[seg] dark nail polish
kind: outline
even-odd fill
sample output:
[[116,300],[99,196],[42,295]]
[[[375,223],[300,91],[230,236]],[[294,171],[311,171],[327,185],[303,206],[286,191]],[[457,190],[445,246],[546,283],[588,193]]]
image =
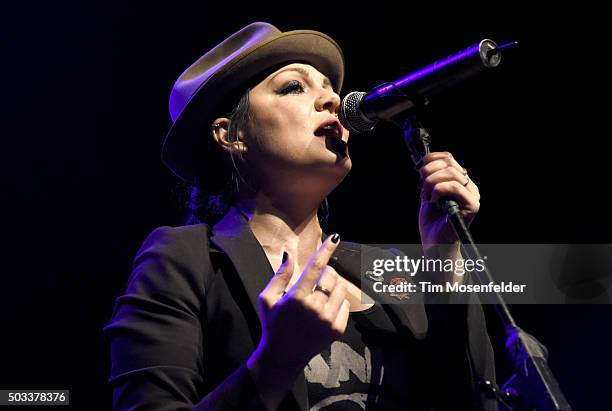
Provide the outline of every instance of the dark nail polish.
[[287,251],[283,251],[282,264],[283,264],[287,261],[288,257],[288,255]]
[[340,239],[340,235],[337,233],[332,236],[331,240],[334,244],[338,243],[339,239]]

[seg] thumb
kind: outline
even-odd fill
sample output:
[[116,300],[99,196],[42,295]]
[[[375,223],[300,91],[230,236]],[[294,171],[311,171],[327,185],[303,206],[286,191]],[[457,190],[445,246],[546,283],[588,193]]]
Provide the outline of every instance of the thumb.
[[285,251],[283,253],[283,261],[281,265],[277,271],[264,290],[263,293],[268,294],[275,296],[282,295],[291,278],[293,274],[294,268],[293,257],[289,252]]

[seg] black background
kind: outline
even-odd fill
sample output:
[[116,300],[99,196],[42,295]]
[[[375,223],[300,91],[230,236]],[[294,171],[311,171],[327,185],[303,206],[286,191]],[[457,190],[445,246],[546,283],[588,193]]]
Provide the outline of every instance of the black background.
[[[71,409],[110,409],[111,396],[105,382],[109,365],[100,330],[110,316],[114,299],[124,289],[133,256],[145,236],[158,225],[179,225],[184,217],[180,186],[159,160],[160,143],[170,124],[166,101],[175,78],[193,61],[232,32],[255,20],[270,21],[282,30],[306,28],[323,31],[338,41],[345,53],[347,65],[344,91],[363,90],[418,68],[489,36],[497,41],[518,40],[522,46],[496,70],[464,84],[432,102],[423,120],[434,138],[434,150],[450,150],[468,170],[482,192],[482,210],[471,228],[480,243],[610,243],[612,223],[609,212],[610,155],[606,147],[607,86],[603,79],[606,49],[604,13],[583,2],[563,7],[508,2],[452,7],[439,2],[427,4],[372,2],[293,2],[245,5],[228,2],[121,3],[103,2],[27,2],[5,6],[2,18],[2,168],[3,230],[0,383],[2,389],[71,389]],[[354,168],[341,186],[330,196],[331,216],[329,231],[339,231],[344,239],[369,243],[418,243],[417,223],[418,195],[416,176],[399,133],[383,124],[372,137],[352,137],[350,147]],[[610,409],[609,348],[612,344],[610,306],[573,306],[513,306],[519,324],[542,340],[550,350],[550,364],[575,410]],[[498,350],[503,344],[493,316],[489,327]],[[508,376],[507,362],[499,354],[499,375]]]

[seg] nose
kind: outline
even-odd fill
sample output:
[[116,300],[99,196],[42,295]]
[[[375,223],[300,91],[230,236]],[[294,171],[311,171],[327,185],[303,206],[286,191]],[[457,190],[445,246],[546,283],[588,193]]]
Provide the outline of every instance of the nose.
[[316,99],[316,107],[317,111],[322,111],[326,110],[335,115],[338,113],[340,105],[340,99],[339,95],[330,89],[326,89],[321,92],[320,96]]

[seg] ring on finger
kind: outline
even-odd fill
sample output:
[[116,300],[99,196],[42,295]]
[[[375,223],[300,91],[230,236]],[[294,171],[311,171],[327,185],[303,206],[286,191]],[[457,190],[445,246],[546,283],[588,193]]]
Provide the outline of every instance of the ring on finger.
[[328,289],[319,284],[316,284],[313,290],[313,294],[315,291],[319,291],[323,293],[327,296],[329,297],[331,295],[331,291]]

